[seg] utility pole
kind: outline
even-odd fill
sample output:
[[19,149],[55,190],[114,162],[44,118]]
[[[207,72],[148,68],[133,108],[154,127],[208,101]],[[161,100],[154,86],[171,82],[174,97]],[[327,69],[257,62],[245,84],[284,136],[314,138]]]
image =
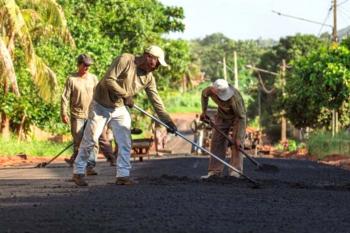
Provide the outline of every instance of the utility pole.
[[334,43],[337,43],[338,42],[337,29],[337,1],[335,0],[333,0],[333,22],[332,39]]
[[[281,115],[281,141],[282,143],[286,141],[287,139],[287,121],[285,117],[285,110],[282,110]],[[281,82],[282,96],[286,95],[285,94],[284,88],[285,86],[286,67],[286,65],[287,67],[285,59],[282,60],[281,75]]]
[[[284,95],[285,80],[287,65],[285,59],[283,59],[280,67],[281,69],[279,73],[272,72],[267,70],[255,67],[251,65],[246,65],[247,68],[257,71],[273,75],[280,79],[280,86],[282,90],[282,95]],[[285,110],[282,110],[280,114],[281,114],[281,141],[282,143],[286,141],[287,139],[287,121],[285,117]],[[261,104],[260,100],[261,96],[260,87],[258,89],[258,95],[259,115],[261,118]],[[260,120],[259,123],[261,122]]]
[[237,58],[237,54],[235,50],[234,53],[234,79],[235,77],[234,81],[234,85],[237,90],[239,88],[238,77],[238,71]]
[[[337,28],[337,1],[335,0],[333,0],[333,25],[332,36],[332,40],[334,45],[337,45],[338,41]],[[337,132],[338,134],[338,110],[337,112],[334,108],[332,111],[332,136],[334,136]]]
[[226,59],[224,55],[223,60],[223,69],[224,79],[227,80],[227,76],[226,63]]

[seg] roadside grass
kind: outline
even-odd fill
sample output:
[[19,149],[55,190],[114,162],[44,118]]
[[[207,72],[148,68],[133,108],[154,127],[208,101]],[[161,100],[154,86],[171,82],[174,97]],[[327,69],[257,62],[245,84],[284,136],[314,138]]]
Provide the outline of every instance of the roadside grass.
[[[29,141],[18,141],[15,137],[7,140],[0,139],[0,156],[12,156],[20,154],[26,154],[27,156],[44,157],[49,157],[53,156],[57,154],[70,144],[72,142],[67,142],[61,143],[46,141],[33,140]],[[63,154],[62,152],[62,156],[70,156],[72,153],[72,148],[67,149]]]
[[[201,111],[201,96],[202,90],[206,87],[210,85],[210,83],[208,82],[203,82],[198,86],[186,92],[178,92],[166,93],[162,93],[162,96],[164,96],[164,101],[167,111],[171,113],[200,113]],[[210,99],[209,102],[209,107],[214,107],[215,105]]]
[[184,93],[178,93],[174,95],[166,100],[166,104],[167,110],[171,113],[181,113],[200,112],[201,110],[201,93],[197,92],[188,92]]
[[[29,156],[44,157],[50,157],[56,155],[66,147],[67,147],[70,142],[60,143],[48,141],[34,140],[36,139],[25,141],[19,141],[15,136],[8,140],[0,139],[0,156],[12,156],[20,154],[25,154]],[[176,92],[163,91],[161,95],[166,108],[169,113],[201,113],[201,93],[204,88],[210,85],[210,82],[204,82],[196,87],[183,93],[178,91]],[[149,128],[151,121],[148,117],[141,117],[136,119],[138,122],[137,127],[141,128],[144,132],[139,135],[132,135],[132,139],[149,138],[153,136]],[[68,156],[72,154],[72,147],[63,152],[62,156]],[[216,105],[209,99],[209,107],[215,107]]]
[[309,153],[310,154],[317,157],[319,159],[323,159],[328,156],[331,155],[341,155],[350,157],[350,134],[346,132],[341,132],[337,134],[333,137],[332,136],[331,132],[316,132],[312,134],[311,134],[307,142],[307,146]]

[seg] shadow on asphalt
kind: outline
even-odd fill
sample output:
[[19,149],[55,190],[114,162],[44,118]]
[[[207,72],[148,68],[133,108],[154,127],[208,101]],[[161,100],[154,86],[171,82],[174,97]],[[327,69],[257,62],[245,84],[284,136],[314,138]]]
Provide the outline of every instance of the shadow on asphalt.
[[98,163],[97,169],[100,175],[93,177],[88,177],[89,187],[79,188],[69,181],[72,169],[59,164],[52,168],[5,170],[0,170],[0,232],[202,232],[343,232],[347,232],[350,226],[348,219],[349,215],[350,195],[349,196],[350,172],[337,168],[308,161],[281,159],[258,159],[259,162],[277,166],[281,172],[273,174],[256,171],[252,165],[245,159],[245,174],[258,180],[261,186],[253,189],[249,182],[229,177],[217,178],[203,181],[198,178],[206,173],[208,157],[184,157],[157,159],[133,162],[132,176],[140,182],[134,186],[119,186],[113,185],[115,170],[104,163]]

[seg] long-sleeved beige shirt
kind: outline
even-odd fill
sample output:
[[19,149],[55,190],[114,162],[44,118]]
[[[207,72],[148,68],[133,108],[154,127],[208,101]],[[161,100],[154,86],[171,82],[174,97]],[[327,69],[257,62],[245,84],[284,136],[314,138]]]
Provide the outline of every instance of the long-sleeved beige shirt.
[[61,116],[68,115],[68,107],[69,105],[70,116],[76,118],[83,119],[87,119],[90,105],[92,100],[93,96],[94,89],[98,81],[96,76],[92,74],[88,73],[81,77],[77,73],[73,73],[67,78],[62,96],[61,97]]
[[169,114],[165,110],[164,106],[157,90],[155,79],[152,73],[145,73],[142,69],[138,68],[135,62],[135,55],[125,53],[115,59],[109,68],[104,77],[98,84],[95,91],[94,98],[98,103],[108,108],[112,108],[119,107],[124,105],[123,98],[128,97],[132,97],[144,89],[148,96],[155,111],[160,119],[166,122],[171,121]]
[[202,111],[204,114],[207,110],[208,105],[209,97],[218,105],[217,112],[218,110],[218,116],[224,119],[237,119],[239,125],[238,129],[237,138],[241,140],[244,138],[246,126],[246,111],[243,99],[239,91],[230,85],[234,92],[232,97],[226,101],[220,99],[214,94],[210,95],[208,91],[210,87],[208,87],[202,91],[201,101],[202,107]]

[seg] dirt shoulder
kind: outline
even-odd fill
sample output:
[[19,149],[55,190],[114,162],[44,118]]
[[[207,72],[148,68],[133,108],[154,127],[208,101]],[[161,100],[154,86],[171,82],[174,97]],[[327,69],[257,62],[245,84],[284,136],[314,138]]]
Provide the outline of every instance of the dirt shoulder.
[[[20,155],[17,155],[13,156],[0,156],[0,168],[13,167],[27,167],[34,166],[40,163],[49,161],[52,157],[40,157],[32,156]],[[60,162],[60,163],[64,162],[64,158],[58,158],[54,161],[56,162]]]

